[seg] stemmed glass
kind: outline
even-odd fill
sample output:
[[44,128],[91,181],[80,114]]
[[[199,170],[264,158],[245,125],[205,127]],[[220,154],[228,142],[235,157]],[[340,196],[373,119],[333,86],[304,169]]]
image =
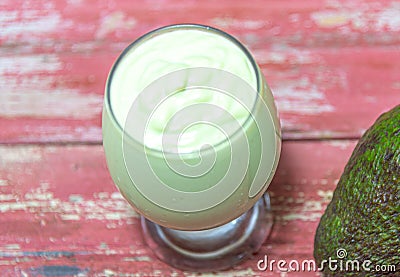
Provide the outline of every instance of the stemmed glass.
[[168,26],[149,32],[128,46],[114,63],[107,81],[103,113],[103,141],[108,167],[114,182],[122,194],[135,210],[140,213],[144,237],[149,246],[160,259],[178,268],[199,271],[212,271],[229,268],[259,249],[269,232],[273,223],[268,194],[265,192],[274,175],[279,160],[281,145],[280,125],[272,94],[259,68],[248,50],[237,40],[223,31],[207,26],[192,24],[180,24]]

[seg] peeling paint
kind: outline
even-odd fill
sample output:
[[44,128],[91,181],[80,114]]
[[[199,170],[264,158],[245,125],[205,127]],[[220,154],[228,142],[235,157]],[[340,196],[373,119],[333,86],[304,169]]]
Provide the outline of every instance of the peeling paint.
[[[84,119],[97,118],[101,111],[103,102],[103,96],[98,94],[80,93],[78,89],[60,89],[54,88],[54,84],[58,80],[51,74],[57,74],[64,66],[57,55],[53,54],[46,55],[36,55],[9,57],[0,57],[0,86],[5,86],[0,96],[0,117],[11,118],[22,117],[57,118],[75,118]],[[42,76],[44,72],[50,76]],[[86,127],[90,130],[95,127]],[[26,76],[26,78],[21,78],[18,76]]]
[[[16,15],[15,11],[2,11],[0,14],[0,26],[1,30],[0,34],[0,38],[5,38],[12,39],[17,37],[22,36],[26,38],[32,35],[32,33],[39,34],[45,34],[57,31],[59,28],[62,21],[61,16],[57,11],[53,10],[43,14],[43,11],[35,10],[30,10],[28,14],[26,11]],[[12,24],[8,23],[12,20]]]
[[79,221],[81,219],[79,215],[75,214],[61,214],[61,218],[62,220],[71,221]]
[[150,257],[146,256],[138,256],[136,257],[127,257],[123,258],[123,261],[128,262],[150,262],[153,260]]
[[211,19],[212,24],[213,24],[223,29],[228,28],[237,28],[251,30],[256,30],[264,27],[269,24],[268,23],[267,21],[257,20],[252,20],[244,19],[242,20],[234,18],[226,17],[219,17]]
[[116,11],[109,14],[102,18],[99,26],[96,32],[95,36],[98,40],[99,39],[105,38],[108,34],[118,31],[124,30],[128,30],[132,28],[136,25],[136,21],[137,20],[132,17],[127,15],[120,11]]
[[321,211],[322,209],[322,203],[319,201],[317,201],[309,200],[305,202],[302,208],[303,213],[304,212],[317,211]]
[[15,195],[11,194],[0,194],[0,201],[6,201],[15,200],[17,199]]
[[[17,263],[16,261],[10,260],[0,260],[0,266],[7,265],[16,265]],[[23,275],[26,276],[28,275]]]
[[328,28],[341,26],[349,22],[350,18],[348,14],[344,12],[338,11],[320,11],[312,14],[311,16],[315,23],[321,27]]
[[[90,220],[95,220],[106,221],[114,226],[108,226],[116,229],[114,222],[127,224],[133,218],[137,218],[138,214],[133,209],[123,198],[115,198],[115,195],[103,192],[100,192],[101,198],[85,201],[82,196],[76,195],[71,195],[66,202],[62,200],[54,197],[53,193],[47,190],[51,187],[46,182],[38,188],[33,189],[29,192],[25,193],[22,199],[13,194],[0,194],[0,212],[25,211],[37,212],[38,208],[42,214],[51,213],[59,213],[61,220],[69,221]],[[80,201],[70,201],[71,199]],[[7,162],[10,163],[10,157]],[[42,225],[47,223],[43,221]],[[22,149],[30,149],[25,147]],[[4,155],[0,157],[4,158]]]
[[[42,155],[39,149],[31,147],[24,147],[12,148],[5,146],[0,146],[0,166],[4,167],[9,164],[22,163],[28,163],[37,162],[41,161],[42,157]],[[9,183],[6,181],[2,183],[4,184]]]
[[107,244],[108,243],[102,242],[99,246],[98,248],[101,249],[108,249],[109,248]]
[[106,277],[117,276],[118,274],[118,273],[110,269],[104,269],[101,275]]
[[318,221],[322,215],[322,212],[316,212],[312,213],[302,214],[296,213],[292,213],[278,217],[285,221],[292,221],[296,220],[307,221]]
[[83,198],[84,199],[82,195],[74,194],[73,194],[69,196],[69,201],[74,203],[78,203],[83,202]]
[[378,13],[376,24],[377,28],[382,29],[387,28],[392,31],[400,31],[400,3],[398,2],[393,2],[391,6]]
[[317,193],[321,198],[322,196],[323,201],[326,202],[330,202],[332,198],[333,194],[333,191],[331,190],[324,191],[320,190],[318,190]]
[[4,249],[9,250],[21,250],[21,246],[18,244],[6,244],[5,246],[4,244]]
[[8,186],[9,185],[9,181],[8,180],[0,179],[0,187],[3,186]]
[[332,140],[328,142],[328,144],[336,148],[340,148],[338,149],[343,150],[353,147],[354,147],[354,141],[348,140]]
[[296,113],[306,115],[316,115],[329,112],[334,112],[335,107],[328,103],[324,93],[319,90],[317,86],[313,84],[307,78],[303,78],[292,82],[286,82],[285,84],[281,84],[277,86],[273,89],[274,96],[276,97],[276,104],[280,112],[285,112]]
[[320,185],[327,185],[328,184],[328,180],[326,179],[321,179],[320,183],[322,184]]
[[111,199],[115,199],[122,200],[124,199],[120,192],[113,192],[111,195]]
[[311,17],[318,26],[325,28],[330,28],[342,26],[346,24],[350,25],[355,30],[360,30],[362,31],[371,30],[379,32],[387,29],[391,31],[400,31],[400,3],[392,2],[391,5],[380,11],[374,10],[372,6],[366,5],[362,5],[352,6],[351,2],[348,2],[340,7],[339,10],[334,10],[320,11],[312,13]]
[[4,202],[6,203],[0,203],[0,212],[16,211],[21,210],[26,210],[29,208],[36,208],[41,206],[45,204],[37,201],[26,201],[24,202],[15,202],[11,203]]
[[45,92],[31,91],[28,93],[1,92],[0,97],[0,116],[5,117],[39,117],[44,118],[48,117],[55,118],[77,118],[82,119],[97,118],[101,112],[103,101],[103,97],[96,94],[80,94],[74,91],[63,90],[61,91],[54,91],[51,93]]
[[0,57],[0,75],[9,74],[28,74],[42,72],[53,72],[61,69],[62,65],[58,58],[56,54],[48,54],[46,55],[40,55],[18,56],[9,57],[3,56]]
[[49,192],[42,193],[38,192],[34,193],[26,193],[25,195],[25,199],[30,200],[49,200],[53,198],[53,194]]

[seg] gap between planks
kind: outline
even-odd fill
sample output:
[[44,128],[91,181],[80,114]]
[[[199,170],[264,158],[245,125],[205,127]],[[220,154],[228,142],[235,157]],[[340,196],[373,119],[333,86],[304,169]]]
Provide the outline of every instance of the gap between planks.
[[[0,142],[0,146],[11,146],[9,147],[18,146],[35,146],[33,145],[42,146],[93,146],[98,146],[104,143],[101,141],[51,141],[47,142],[45,141],[17,142]],[[360,136],[348,136],[326,137],[317,137],[307,136],[299,138],[295,137],[287,137],[283,136],[282,142],[315,142],[338,141],[356,141],[360,139]]]

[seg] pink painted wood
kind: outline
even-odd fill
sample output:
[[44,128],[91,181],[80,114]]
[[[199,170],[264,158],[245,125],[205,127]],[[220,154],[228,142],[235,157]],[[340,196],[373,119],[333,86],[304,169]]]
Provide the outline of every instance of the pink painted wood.
[[357,138],[378,115],[400,101],[400,53],[398,49],[400,42],[400,25],[397,19],[400,7],[393,1],[348,1],[341,3],[310,0],[297,3],[290,1],[237,1],[224,2],[202,1],[201,5],[193,1],[110,1],[102,0],[80,1],[38,1],[30,2],[6,0],[1,3],[0,31],[0,123],[2,127],[0,142],[12,143],[45,142],[101,142],[101,125],[100,118],[105,80],[113,61],[130,42],[146,32],[166,24],[189,22],[208,24],[222,29],[238,37],[254,54],[274,92],[282,120],[284,135],[286,139],[311,138]]
[[194,273],[178,271],[158,261],[143,243],[137,215],[120,196],[110,178],[105,163],[101,144],[101,114],[104,86],[110,66],[125,46],[144,33],[163,25],[186,22],[207,24],[224,30],[240,39],[253,53],[274,93],[281,116],[284,137],[283,154],[277,175],[270,187],[276,222],[271,235],[257,254],[248,261],[220,275],[229,276],[319,276],[309,272],[281,273],[277,270],[261,272],[257,270],[257,261],[267,255],[271,259],[300,260],[311,259],[315,229],[357,139],[379,114],[400,103],[400,23],[398,19],[400,8],[398,2],[386,0],[324,1],[309,0],[301,1],[239,1],[200,1],[160,0],[154,1],[74,0],[50,0],[44,1],[2,0],[0,4],[0,127],[0,219],[0,276],[194,276]]
[[[51,270],[61,273],[75,272],[93,276],[181,276],[191,273],[178,271],[158,261],[144,244],[137,215],[121,196],[113,184],[107,170],[101,146],[45,146],[29,145],[25,146],[0,146],[0,210],[2,214],[0,228],[0,276],[35,276],[46,271],[51,276]],[[320,217],[330,198],[346,161],[354,146],[355,141],[329,141],[325,142],[284,142],[282,157],[277,174],[269,190],[271,194],[275,220],[273,231],[258,254],[232,270],[224,273],[228,276],[281,276],[277,270],[261,272],[257,270],[257,261],[267,255],[272,259],[300,260],[312,259],[314,233]],[[316,273],[298,272],[293,276],[317,276]]]

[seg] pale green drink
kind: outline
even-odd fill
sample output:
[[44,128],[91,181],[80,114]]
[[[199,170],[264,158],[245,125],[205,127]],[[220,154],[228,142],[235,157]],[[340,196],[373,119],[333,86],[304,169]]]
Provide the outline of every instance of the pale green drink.
[[[272,96],[257,66],[246,49],[233,38],[217,30],[193,25],[180,25],[157,30],[143,37],[126,49],[114,66],[110,74],[106,90],[106,98],[103,115],[103,133],[105,153],[112,178],[124,196],[138,211],[151,220],[167,227],[188,230],[206,229],[223,224],[235,218],[251,208],[267,187],[276,169],[280,151],[280,128]],[[171,86],[166,85],[166,92],[148,93],[148,86],[165,76],[183,76]],[[200,123],[187,126],[188,116],[173,118],[185,107],[192,110],[195,118]],[[253,89],[254,94],[236,93],[239,99],[213,88],[221,86],[225,91],[236,90],[240,87],[244,90]],[[208,112],[203,109],[193,109],[198,103],[216,107]],[[144,133],[134,130],[140,123],[146,121]],[[129,115],[134,101],[138,111],[132,119]],[[171,88],[178,91],[162,101],[158,97],[167,96]],[[152,112],[141,120],[141,111],[144,115],[149,108]],[[212,124],[202,124],[201,120],[214,122]],[[178,140],[162,139],[178,136]],[[139,124],[128,122],[137,119]],[[156,184],[158,179],[163,186]],[[200,159],[199,152],[200,148],[202,155]]]

